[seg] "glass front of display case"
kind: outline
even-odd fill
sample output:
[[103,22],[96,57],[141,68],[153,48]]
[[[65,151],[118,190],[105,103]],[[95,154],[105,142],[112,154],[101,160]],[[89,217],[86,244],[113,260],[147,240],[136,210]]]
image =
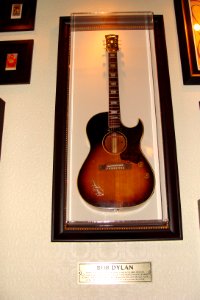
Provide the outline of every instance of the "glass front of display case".
[[165,181],[163,171],[163,158],[161,129],[157,126],[160,112],[158,94],[152,13],[118,14],[73,14],[71,22],[70,67],[69,94],[69,122],[68,139],[69,143],[67,161],[67,173],[68,183],[66,199],[66,222],[102,222],[106,223],[120,221],[159,222],[167,219]]

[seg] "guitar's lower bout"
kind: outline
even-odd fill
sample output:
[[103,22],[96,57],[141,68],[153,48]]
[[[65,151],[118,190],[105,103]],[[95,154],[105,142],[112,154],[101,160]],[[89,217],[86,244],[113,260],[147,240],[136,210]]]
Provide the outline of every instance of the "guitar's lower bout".
[[[134,128],[128,128],[122,125],[119,131],[114,135],[112,147],[112,141],[105,145],[103,141],[108,134],[107,126],[108,122],[108,113],[102,113],[97,115],[96,115],[88,122],[87,129],[88,137],[91,145],[91,149],[79,173],[78,180],[78,188],[80,193],[84,200],[95,207],[104,208],[111,208],[115,209],[135,206],[144,202],[151,196],[154,188],[154,176],[151,167],[143,155],[140,149],[140,141],[143,131],[143,126],[140,120]],[[116,151],[119,149],[123,149],[123,151]],[[115,143],[119,142],[119,146]]]

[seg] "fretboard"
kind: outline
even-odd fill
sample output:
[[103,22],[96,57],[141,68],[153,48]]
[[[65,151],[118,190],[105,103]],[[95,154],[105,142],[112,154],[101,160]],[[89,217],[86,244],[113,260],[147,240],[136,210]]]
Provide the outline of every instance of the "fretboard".
[[109,110],[108,121],[108,125],[110,129],[114,129],[120,127],[121,123],[120,118],[120,110],[119,95],[118,76],[118,71],[117,56],[117,52],[109,52],[108,54],[108,58],[109,78]]

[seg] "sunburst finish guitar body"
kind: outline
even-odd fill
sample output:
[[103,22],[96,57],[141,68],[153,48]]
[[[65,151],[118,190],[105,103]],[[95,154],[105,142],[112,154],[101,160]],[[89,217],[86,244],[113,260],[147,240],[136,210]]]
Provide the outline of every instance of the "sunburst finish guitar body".
[[150,165],[141,151],[140,142],[144,129],[140,119],[137,125],[132,128],[125,127],[121,121],[119,99],[118,76],[117,60],[118,42],[118,35],[106,35],[106,42],[108,54],[109,72],[109,112],[100,113],[92,117],[89,121],[86,129],[88,138],[90,142],[90,151],[79,173],[78,180],[78,188],[81,195],[86,202],[96,207],[110,209],[118,209],[135,206],[144,202],[149,198],[153,191],[154,187],[154,176]]

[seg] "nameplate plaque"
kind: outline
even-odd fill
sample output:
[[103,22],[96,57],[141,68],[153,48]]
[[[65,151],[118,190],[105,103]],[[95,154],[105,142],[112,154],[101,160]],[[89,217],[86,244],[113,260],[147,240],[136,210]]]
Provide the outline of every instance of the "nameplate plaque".
[[78,283],[81,284],[130,284],[134,282],[152,282],[152,275],[151,264],[150,262],[132,263],[122,262],[124,263],[106,262],[92,262],[88,263],[79,263],[78,268]]

